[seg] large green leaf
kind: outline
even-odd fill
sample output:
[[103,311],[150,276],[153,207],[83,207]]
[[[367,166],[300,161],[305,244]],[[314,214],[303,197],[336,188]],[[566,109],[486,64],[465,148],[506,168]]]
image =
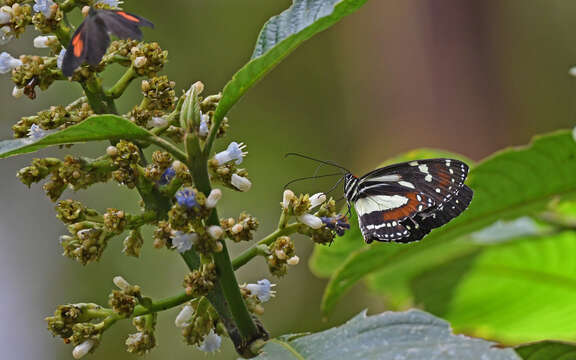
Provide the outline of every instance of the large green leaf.
[[306,336],[298,335],[288,335],[269,341],[263,349],[263,353],[255,359],[294,360],[314,359],[319,360],[347,359],[352,360],[420,360],[424,359],[461,360],[477,360],[481,359],[500,360],[520,360],[519,356],[511,349],[496,348],[493,343],[483,340],[453,335],[447,322],[421,311],[413,310],[405,312],[397,313],[388,312],[372,316],[361,313],[343,325],[318,333]]
[[5,158],[11,156],[33,152],[51,146],[95,141],[121,139],[144,139],[153,135],[148,131],[123,118],[113,115],[100,115],[93,116],[76,125],[70,127],[63,130],[50,133],[38,140],[33,140],[29,138],[0,141],[0,158]]
[[367,0],[294,0],[292,6],[280,14],[271,18],[264,26],[259,35],[251,60],[235,74],[225,87],[220,101],[215,113],[216,121],[222,119],[236,102],[241,98],[243,94],[283,59],[302,43],[318,33],[330,27],[346,16],[360,8]]
[[576,144],[569,130],[555,133],[536,138],[530,146],[505,150],[494,155],[472,169],[468,183],[475,193],[473,201],[468,210],[448,224],[434,231],[421,242],[409,245],[381,243],[359,249],[352,253],[333,275],[325,291],[322,308],[326,312],[330,311],[338,299],[355,283],[368,275],[378,275],[378,281],[383,287],[389,286],[392,292],[400,289],[403,296],[407,296],[408,282],[412,277],[434,266],[447,261],[455,255],[467,254],[474,250],[478,245],[472,242],[466,242],[457,238],[487,226],[498,220],[504,220],[532,214],[545,208],[550,200],[576,194]]
[[576,344],[550,341],[541,342],[520,346],[516,348],[516,352],[520,355],[523,360],[576,360]]
[[[559,234],[540,237],[532,237],[491,246],[483,249],[480,253],[445,264],[422,275],[414,281],[414,285],[416,300],[428,310],[447,319],[457,331],[495,340],[503,343],[514,344],[550,339],[572,341],[576,340],[576,232],[568,231]],[[460,280],[447,284],[446,276],[457,277]]]
[[[344,236],[336,238],[334,242],[329,246],[321,245],[316,245],[309,264],[312,271],[319,277],[329,277],[347,258],[353,252],[361,248],[366,247],[359,229],[356,215],[353,209],[350,218],[351,229],[346,232]],[[395,163],[416,160],[434,158],[449,158],[458,159],[466,162],[467,164],[472,165],[472,161],[460,155],[441,150],[433,149],[423,148],[414,150],[392,157],[384,162],[379,166],[384,166]]]

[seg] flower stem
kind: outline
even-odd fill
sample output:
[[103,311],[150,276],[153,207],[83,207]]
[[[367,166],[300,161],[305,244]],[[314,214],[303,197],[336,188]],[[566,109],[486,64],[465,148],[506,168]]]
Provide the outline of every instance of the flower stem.
[[133,80],[137,78],[137,74],[135,71],[133,66],[130,66],[124,74],[116,83],[113,87],[106,91],[106,95],[111,98],[116,99],[122,96],[122,95],[126,89]]
[[252,246],[243,252],[232,261],[232,265],[234,270],[238,269],[247,263],[253,258],[258,255],[258,251],[257,247],[260,245],[269,245],[275,241],[278,237],[292,234],[298,231],[301,224],[297,223],[294,223],[279,229],[268,235]]

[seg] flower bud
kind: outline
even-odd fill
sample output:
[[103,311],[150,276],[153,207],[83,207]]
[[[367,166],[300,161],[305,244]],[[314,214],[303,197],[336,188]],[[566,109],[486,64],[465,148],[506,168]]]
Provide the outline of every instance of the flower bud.
[[213,226],[208,227],[207,231],[211,238],[212,237],[214,239],[220,239],[224,232],[222,228],[221,227],[216,225],[211,225]]
[[21,98],[24,93],[24,88],[20,88],[16,86],[15,85],[12,92],[12,96],[15,98]]
[[89,353],[92,349],[96,343],[92,340],[86,340],[74,348],[72,354],[75,359],[79,359],[83,357]]
[[126,281],[122,276],[117,276],[113,278],[113,282],[116,286],[122,290],[126,291],[132,288],[131,284]]
[[251,189],[252,184],[250,180],[244,177],[240,176],[236,174],[232,174],[231,179],[231,184],[237,189],[242,192],[245,192]]
[[53,43],[57,41],[57,40],[56,36],[38,36],[34,38],[33,43],[34,47],[37,48],[47,48]]
[[212,189],[209,195],[206,200],[205,205],[208,208],[214,208],[217,204],[217,202],[221,199],[222,195],[222,191],[219,189]]
[[138,56],[140,57],[136,57],[133,62],[134,67],[139,68],[140,68],[146,65],[147,61],[147,58],[143,56]]
[[304,214],[298,217],[298,221],[299,221],[305,225],[313,229],[317,229],[321,228],[323,224],[322,220],[318,217],[311,214]]
[[286,189],[283,194],[283,200],[282,204],[283,208],[287,210],[289,207],[290,203],[294,198],[295,200],[295,193],[288,189]]
[[175,320],[175,326],[179,328],[184,328],[190,325],[191,325],[190,320],[193,318],[194,312],[193,306],[187,305],[182,308],[182,309],[177,316]]
[[324,203],[326,200],[327,199],[325,194],[323,193],[317,193],[309,197],[310,205],[310,209],[312,209]]
[[295,255],[295,256],[292,257],[287,260],[287,264],[293,266],[298,264],[300,259],[299,258],[299,257]]

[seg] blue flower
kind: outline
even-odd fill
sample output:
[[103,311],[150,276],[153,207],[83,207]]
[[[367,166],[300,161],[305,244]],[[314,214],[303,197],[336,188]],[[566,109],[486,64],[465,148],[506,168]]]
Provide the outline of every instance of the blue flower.
[[50,133],[42,128],[36,124],[32,124],[30,128],[29,127],[28,136],[29,138],[35,141],[42,139],[44,137]]
[[276,292],[271,288],[277,285],[271,283],[268,279],[263,279],[258,281],[257,280],[257,284],[247,284],[245,289],[249,290],[252,295],[256,295],[261,302],[265,302],[269,301],[271,297],[275,296]]
[[197,206],[198,205],[196,201],[195,194],[195,192],[191,189],[184,189],[179,191],[178,191],[175,196],[176,200],[179,205],[188,209],[190,209]]
[[7,52],[4,52],[0,53],[0,74],[4,74],[9,72],[13,69],[17,67],[22,65],[22,61],[13,57],[8,53]]
[[209,116],[207,115],[202,114],[201,117],[201,121],[199,127],[199,133],[198,131],[199,136],[204,138],[204,137],[208,136],[209,132],[209,128],[208,123]]
[[178,253],[183,253],[191,249],[193,245],[198,239],[198,235],[195,233],[187,233],[179,231],[175,231],[172,235],[172,242],[173,248],[177,249]]
[[321,217],[322,222],[326,225],[326,227],[330,229],[335,231],[338,236],[343,236],[346,230],[350,228],[350,224],[348,222],[347,218],[344,216],[338,216],[336,217]]
[[219,165],[223,165],[230,161],[234,161],[238,165],[242,163],[243,157],[248,153],[243,151],[246,147],[246,145],[242,143],[231,142],[226,150],[218,153],[213,157]]
[[113,8],[118,8],[121,3],[122,5],[123,1],[117,0],[99,0],[95,3],[100,4],[107,5]]
[[54,6],[54,1],[52,0],[35,0],[35,4],[32,9],[36,12],[40,12],[44,14],[46,17],[50,17],[51,13],[51,8],[53,4]]
[[175,170],[171,167],[169,167],[169,168],[165,170],[160,179],[158,182],[161,185],[166,185],[170,183],[175,176],[176,174]]
[[215,352],[220,348],[222,340],[220,336],[219,335],[215,333],[213,329],[211,329],[208,335],[205,336],[202,343],[198,348],[199,350],[210,353]]

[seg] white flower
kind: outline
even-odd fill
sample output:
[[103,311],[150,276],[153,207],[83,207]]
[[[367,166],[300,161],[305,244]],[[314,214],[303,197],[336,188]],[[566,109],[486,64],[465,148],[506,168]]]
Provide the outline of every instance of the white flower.
[[117,276],[113,278],[113,283],[120,289],[125,291],[130,289],[131,288],[131,284],[125,280],[122,276]]
[[99,0],[95,3],[100,4],[102,4],[107,5],[113,8],[118,8],[121,3],[122,5],[123,1],[117,0]]
[[244,177],[240,176],[236,174],[233,174],[231,178],[231,183],[234,187],[240,191],[245,192],[251,189],[252,184],[250,180]]
[[4,74],[9,72],[13,69],[17,67],[22,65],[22,61],[13,57],[8,53],[7,52],[4,52],[0,53],[0,74]]
[[49,134],[49,132],[41,128],[41,127],[36,124],[32,124],[30,128],[29,127],[28,136],[29,138],[36,141],[41,139]]
[[23,88],[19,88],[16,86],[15,85],[12,92],[12,96],[15,98],[19,98],[22,97],[24,93],[24,89]]
[[322,220],[318,217],[311,214],[303,214],[297,218],[300,222],[304,224],[313,229],[317,229],[321,228],[323,224]]
[[326,195],[323,193],[317,193],[309,197],[309,199],[311,204],[310,209],[312,209],[322,204],[326,201]]
[[198,132],[200,137],[205,137],[207,136],[209,132],[209,128],[208,124],[209,116],[206,114],[201,114],[201,121],[199,127],[199,132]]
[[257,280],[257,284],[247,284],[246,287],[252,295],[256,295],[261,302],[266,302],[270,300],[270,298],[275,296],[276,292],[271,288],[277,285],[272,283],[267,279],[263,279],[258,281]]
[[13,11],[11,7],[7,6],[2,6],[0,9],[0,25],[6,25],[10,23],[12,18]]
[[62,66],[64,58],[66,54],[66,49],[62,49],[59,54],[57,58],[57,67],[60,69],[62,69]]
[[92,340],[86,340],[74,348],[72,354],[75,359],[79,359],[83,357],[89,353],[92,349],[96,343]]
[[125,345],[130,346],[134,346],[142,342],[144,336],[143,332],[136,332],[138,333],[130,334],[129,335],[125,342]]
[[212,189],[209,195],[206,199],[205,206],[208,208],[213,208],[215,207],[222,196],[222,191],[219,189]]
[[293,266],[298,264],[300,260],[298,256],[295,255],[287,260],[287,264]]
[[239,144],[235,142],[231,142],[226,150],[221,152],[217,153],[214,157],[218,165],[223,165],[230,161],[234,161],[238,165],[242,163],[243,157],[248,153],[243,151],[246,147],[246,145],[242,143]]
[[220,336],[219,335],[215,333],[213,329],[211,329],[208,335],[205,336],[201,345],[198,346],[198,349],[205,352],[211,353],[216,351],[220,348],[222,340]]
[[295,198],[295,194],[291,191],[292,190],[286,189],[283,194],[283,200],[282,204],[283,208],[287,210],[289,206],[291,201]]
[[133,62],[134,67],[136,68],[140,68],[146,65],[147,61],[147,58],[144,56],[139,56],[141,57],[136,57]]
[[198,235],[195,233],[186,233],[179,231],[175,231],[172,235],[172,242],[173,248],[176,248],[178,252],[182,253],[187,251],[191,249],[193,245],[198,238]]
[[188,305],[187,305],[182,308],[182,309],[177,316],[175,320],[175,326],[179,328],[183,328],[187,327],[192,324],[190,322],[194,314],[194,310],[192,306]]
[[37,48],[48,48],[50,43],[52,43],[56,41],[56,36],[38,36],[34,38],[33,43],[34,47]]
[[147,126],[152,127],[161,127],[166,125],[167,124],[167,120],[165,118],[161,117],[152,117],[151,120],[148,121]]
[[220,226],[214,225],[210,226],[207,229],[208,234],[214,239],[217,240],[221,238],[223,234],[224,231],[223,230]]
[[54,1],[50,0],[35,0],[35,4],[32,9],[36,12],[40,12],[44,14],[46,17],[50,17],[52,11],[51,8],[54,4]]
[[243,231],[244,228],[243,225],[238,223],[238,224],[233,225],[231,229],[230,230],[231,233],[235,235]]

